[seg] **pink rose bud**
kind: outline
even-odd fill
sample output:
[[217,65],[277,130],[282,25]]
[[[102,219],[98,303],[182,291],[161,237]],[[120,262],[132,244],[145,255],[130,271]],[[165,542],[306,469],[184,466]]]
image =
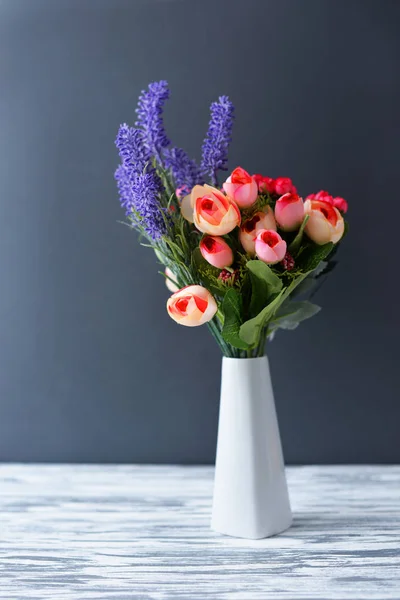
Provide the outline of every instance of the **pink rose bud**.
[[317,193],[308,195],[306,200],[318,200],[326,202],[335,207],[339,209],[342,213],[346,213],[348,209],[348,204],[346,200],[341,197],[335,197],[335,198],[326,191],[322,190]]
[[235,202],[214,187],[205,184],[204,186],[196,185],[193,189],[191,195],[191,204],[193,207],[193,221],[198,230],[209,235],[224,235],[232,231],[236,226],[240,225],[241,219],[240,211]]
[[333,198],[333,206],[343,213],[346,213],[348,209],[348,204],[346,200],[344,198],[340,197],[337,197]]
[[332,205],[333,205],[333,197],[326,191],[322,190],[317,193],[308,195],[305,200],[309,199],[312,200],[319,200],[327,202]]
[[214,267],[221,269],[228,267],[233,263],[233,253],[231,248],[223,238],[215,236],[205,236],[200,243],[200,251],[205,260]]
[[179,288],[177,284],[176,278],[174,274],[171,270],[170,268],[166,267],[165,270],[165,276],[166,274],[165,281],[167,289],[173,293],[179,290]]
[[276,230],[276,224],[273,211],[268,205],[263,210],[254,214],[252,218],[244,222],[240,229],[239,236],[240,241],[244,249],[248,254],[253,255],[255,254],[255,242],[258,232],[263,229],[272,230]]
[[275,181],[273,178],[269,177],[265,177],[260,174],[254,174],[253,177],[257,184],[259,193],[262,194],[268,193],[269,194],[274,194],[275,192]]
[[304,204],[305,214],[310,215],[305,228],[306,235],[317,244],[322,245],[330,242],[337,243],[341,238],[344,232],[344,220],[338,209],[327,202],[319,200],[313,200],[307,199]]
[[167,311],[171,318],[181,325],[192,327],[201,325],[211,320],[217,311],[217,305],[215,299],[206,288],[198,285],[192,285],[181,289],[172,295],[167,302]]
[[278,199],[275,205],[275,217],[279,227],[285,231],[294,231],[299,228],[304,218],[304,207],[303,200],[296,194],[290,193],[286,193]]
[[237,167],[228,178],[223,185],[223,189],[228,196],[234,200],[239,207],[244,208],[248,207],[254,204],[258,196],[258,187],[256,182],[250,174],[241,167]]
[[296,195],[297,191],[293,184],[291,179],[287,177],[278,177],[275,181],[275,194],[279,196],[281,196],[287,193],[292,193]]
[[259,259],[268,264],[275,264],[283,260],[285,256],[287,248],[287,244],[275,230],[264,230],[259,230],[255,243],[255,247],[256,253]]

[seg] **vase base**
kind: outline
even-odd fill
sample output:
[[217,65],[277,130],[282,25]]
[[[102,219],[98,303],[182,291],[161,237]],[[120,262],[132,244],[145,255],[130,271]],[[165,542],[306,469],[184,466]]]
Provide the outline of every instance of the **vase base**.
[[219,534],[231,537],[253,540],[264,539],[278,535],[286,531],[291,527],[293,520],[291,516],[284,521],[283,521],[267,529],[262,530],[244,531],[237,527],[230,527],[226,525],[216,523],[212,519],[211,526],[211,530]]

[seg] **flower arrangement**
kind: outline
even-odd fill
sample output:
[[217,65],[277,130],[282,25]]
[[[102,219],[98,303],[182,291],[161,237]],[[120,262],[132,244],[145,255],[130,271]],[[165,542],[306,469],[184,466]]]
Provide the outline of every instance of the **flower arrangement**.
[[347,201],[323,191],[301,198],[289,177],[270,178],[259,174],[251,175],[242,167],[237,167],[220,186],[219,173],[227,170],[228,151],[234,118],[234,107],[228,97],[222,96],[211,105],[211,120],[202,148],[202,158],[200,166],[180,148],[172,146],[163,125],[163,107],[170,94],[166,81],[152,83],[139,95],[136,126],[121,125],[116,140],[121,162],[115,173],[121,203],[130,226],[138,231],[165,267],[166,285],[172,293],[166,304],[169,316],[181,325],[194,326],[206,324],[226,357],[247,358],[263,356],[267,339],[271,341],[278,329],[294,329],[302,321],[316,314],[321,309],[310,301],[320,282],[321,275],[330,272],[335,265],[334,256],[347,228],[344,215],[347,211]]

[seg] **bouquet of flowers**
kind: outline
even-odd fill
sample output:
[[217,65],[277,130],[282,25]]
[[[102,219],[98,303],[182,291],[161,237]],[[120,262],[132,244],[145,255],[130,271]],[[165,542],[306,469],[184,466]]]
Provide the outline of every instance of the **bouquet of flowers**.
[[166,81],[151,83],[140,95],[135,126],[121,125],[116,140],[121,162],[115,173],[121,203],[130,226],[139,232],[146,245],[154,249],[158,259],[164,266],[167,287],[172,293],[166,304],[169,316],[181,325],[194,326],[206,324],[226,357],[239,358],[252,358],[264,355],[266,341],[273,338],[278,329],[294,329],[302,321],[316,314],[321,309],[310,301],[320,282],[320,278],[335,266],[334,256],[346,230],[344,215],[347,210],[347,201],[323,191],[301,198],[289,177],[272,178],[258,174],[250,175],[243,167],[236,167],[220,186],[219,172],[227,170],[227,157],[234,117],[234,107],[228,97],[222,96],[212,104],[209,127],[202,148],[201,164],[197,164],[183,149],[172,146],[163,125],[163,107],[170,94]]

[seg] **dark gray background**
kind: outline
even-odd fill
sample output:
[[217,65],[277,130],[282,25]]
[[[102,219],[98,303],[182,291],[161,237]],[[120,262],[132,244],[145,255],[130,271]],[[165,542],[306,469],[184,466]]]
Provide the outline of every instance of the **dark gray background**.
[[400,199],[399,184],[399,2],[359,0],[118,1],[2,0],[0,7],[0,282],[0,460],[63,461],[211,462],[214,458],[217,422],[220,355],[206,328],[190,329],[177,326],[163,309],[168,295],[152,251],[138,245],[135,234],[116,222],[123,218],[112,177],[118,158],[113,143],[120,121],[134,122],[136,98],[146,83],[163,78],[170,82],[171,96],[166,112],[167,129],[176,144],[198,157],[208,120],[208,106],[219,94],[230,94],[238,112],[229,164],[273,176],[290,175],[303,195],[323,188],[348,199],[351,231],[340,252],[340,263],[317,297],[324,311],[294,332],[281,333],[269,348],[285,455],[289,463],[395,462],[400,460],[399,419],[399,254]]

